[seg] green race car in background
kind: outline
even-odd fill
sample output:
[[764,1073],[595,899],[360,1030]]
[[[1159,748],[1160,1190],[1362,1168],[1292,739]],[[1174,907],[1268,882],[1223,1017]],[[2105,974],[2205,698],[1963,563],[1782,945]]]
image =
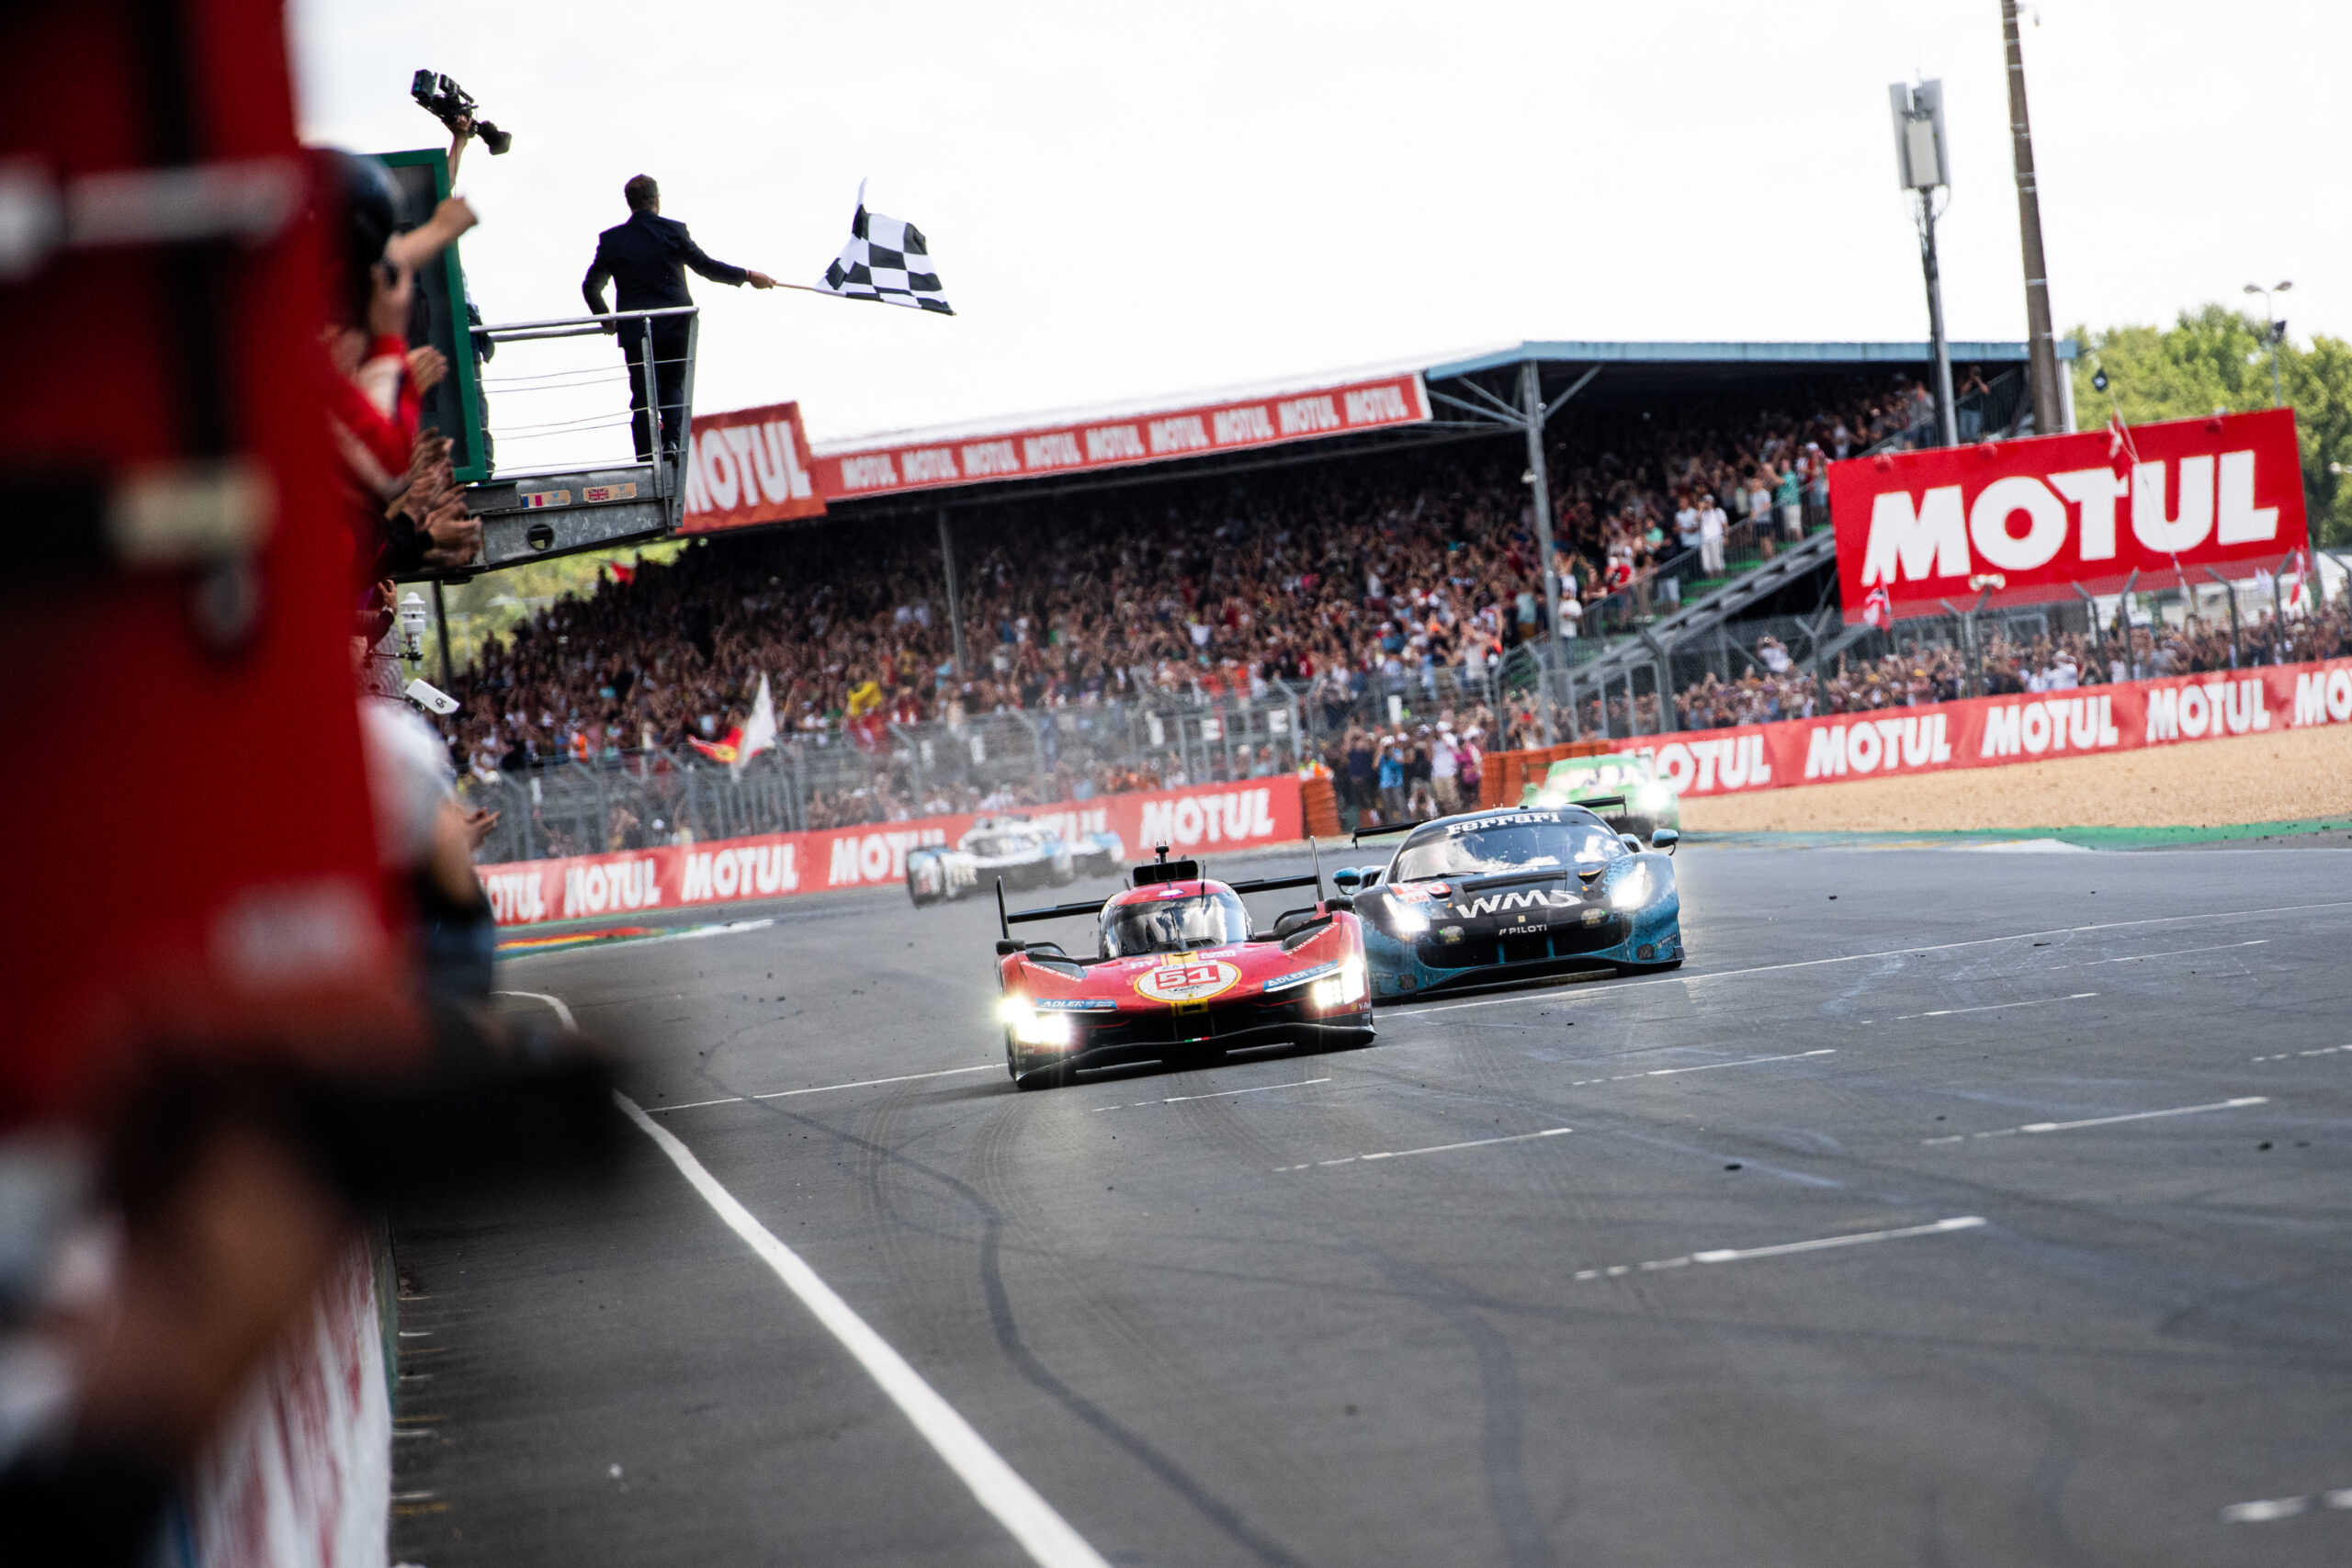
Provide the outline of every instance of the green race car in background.
[[1554,761],[1542,784],[1526,785],[1521,804],[1524,807],[1551,807],[1596,803],[1593,807],[1615,830],[1648,838],[1661,828],[1679,831],[1679,797],[1670,786],[1657,779],[1649,760],[1636,755],[1611,753]]

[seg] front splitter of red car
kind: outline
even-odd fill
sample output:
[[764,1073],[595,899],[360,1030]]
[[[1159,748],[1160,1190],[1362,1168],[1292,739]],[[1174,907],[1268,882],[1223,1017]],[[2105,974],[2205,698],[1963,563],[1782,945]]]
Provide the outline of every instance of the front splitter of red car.
[[1010,1065],[1013,1077],[1025,1088],[1060,1079],[1076,1071],[1151,1061],[1177,1063],[1211,1060],[1231,1052],[1287,1045],[1317,1049],[1346,1049],[1370,1043],[1376,1036],[1370,1007],[1326,1014],[1308,1014],[1304,1000],[1262,1000],[1196,1013],[1121,1013],[1099,1027],[1081,1027],[1069,1048],[1012,1045]]

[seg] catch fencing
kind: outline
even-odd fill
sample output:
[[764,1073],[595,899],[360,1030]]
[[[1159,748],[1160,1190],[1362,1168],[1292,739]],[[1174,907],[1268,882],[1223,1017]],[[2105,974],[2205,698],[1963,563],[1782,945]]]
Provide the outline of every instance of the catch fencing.
[[[495,919],[506,927],[589,917],[610,917],[828,891],[903,885],[910,850],[955,845],[978,820],[972,814],[952,813],[830,829],[741,835],[712,841],[660,844],[616,852],[483,865],[481,870]],[[1023,808],[1020,814],[1073,843],[1089,835],[1114,834],[1131,858],[1143,858],[1159,843],[1181,854],[1213,858],[1254,847],[1295,842],[1303,834],[1301,785],[1295,774],[1259,780],[1056,802]],[[989,890],[975,886],[970,896],[989,897]]]
[[2352,724],[2352,659],[2132,681],[2052,692],[2008,694],[1663,736],[1629,743],[1626,749],[1651,760],[1660,778],[1686,798],[1874,776],[1905,775],[2020,763],[2063,755],[2165,747],[2229,736]]

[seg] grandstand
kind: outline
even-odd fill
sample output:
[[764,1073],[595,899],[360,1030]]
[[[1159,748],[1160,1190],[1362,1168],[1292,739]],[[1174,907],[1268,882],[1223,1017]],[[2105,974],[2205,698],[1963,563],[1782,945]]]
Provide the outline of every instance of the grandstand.
[[[716,539],[549,612],[460,675],[451,738],[484,783],[573,761],[693,770],[688,742],[726,734],[765,673],[787,739],[763,805],[729,809],[792,828],[1028,794],[1058,798],[1170,776],[1263,772],[1344,744],[1349,728],[1447,717],[1500,745],[1513,731],[1641,730],[1730,721],[1759,699],[1721,700],[1753,656],[1724,629],[1734,614],[1768,626],[1810,676],[1842,638],[1826,530],[1825,461],[1926,437],[1924,344],[1525,344],[1447,361],[1156,403],[889,434],[815,453],[826,514],[809,523]],[[2024,419],[2023,344],[1954,344],[1969,434],[2014,434]],[[1719,547],[1692,547],[1681,536],[1709,494],[1726,513]],[[1564,638],[1552,638],[1540,536],[1555,536]],[[560,831],[548,847],[605,847]],[[1546,509],[1530,493],[1539,449]],[[629,811],[649,833],[658,805]]]

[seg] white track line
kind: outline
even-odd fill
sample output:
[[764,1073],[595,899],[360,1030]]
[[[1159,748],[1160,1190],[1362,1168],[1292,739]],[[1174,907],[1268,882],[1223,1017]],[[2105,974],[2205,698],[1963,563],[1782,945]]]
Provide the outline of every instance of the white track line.
[[2352,1043],[2335,1046],[2256,1056],[2249,1060],[2258,1063],[2320,1056],[2342,1053],[2352,1052]]
[[1836,1054],[1836,1048],[1825,1048],[1796,1054],[1774,1055],[1689,1066],[1651,1070],[1584,1080],[1574,1080],[1565,1087],[1584,1087],[1600,1084],[1630,1081],[1652,1077],[1804,1059]]
[[2012,1128],[1922,1140],[1923,1145],[1945,1145],[1970,1140],[2049,1133],[2242,1108],[2268,1103],[2267,1097],[2241,1097],[2220,1102],[2060,1122],[2031,1123]]
[[2100,993],[2087,992],[2055,998],[2032,999],[2008,1003],[1937,1010],[1910,1015],[1897,1015],[1889,1021],[1901,1021],[2035,1006],[2094,998]]
[[731,1230],[737,1234],[861,1365],[989,1512],[1042,1568],[1109,1568],[1104,1559],[891,1347],[863,1320],[801,1258],[775,1237],[708,1173],[689,1149],[628,1098],[615,1091],[617,1105],[655,1144]]
[[1573,1278],[1579,1281],[1619,1277],[1636,1272],[1664,1270],[1693,1265],[1717,1264],[1783,1256],[1973,1229],[1987,1224],[1981,1216],[1961,1216],[1922,1225],[1839,1235],[1744,1249],[1713,1249],[1670,1258],[1577,1271]]
[[2316,1506],[2333,1509],[2352,1509],[2352,1488],[2339,1488],[2324,1494],[2245,1502],[2228,1506],[2220,1510],[2221,1522],[2238,1523],[2268,1522],[2302,1514]]
[[1402,1151],[1385,1151],[1312,1162],[1286,1168],[1277,1168],[1276,1174],[1366,1161],[1382,1160],[1516,1143],[1568,1134],[1573,1130],[1565,1126],[1529,1134],[1428,1146]]
[[[995,1069],[995,1063],[978,1066],[900,1076],[746,1096],[739,1096],[651,1108],[654,1114],[715,1105],[768,1100],[959,1075]],[[502,989],[492,994],[541,1000],[554,1010],[566,1029],[577,1031],[572,1012],[561,999],[549,994]]]
[[[616,1090],[613,1096],[619,1109],[648,1135],[731,1230],[739,1235],[864,1368],[946,1463],[1041,1568],[1110,1568],[1107,1562],[926,1382],[793,1251],[765,1229],[703,1166],[680,1140],[658,1124],[637,1103]],[[560,998],[545,993],[499,992],[548,1003],[567,1029],[575,1027],[571,1011]]]
[[2255,939],[2246,942],[2195,947],[2182,950],[2169,950],[2154,953],[2131,955],[2087,961],[2074,964],[2051,966],[2055,969],[2147,961],[2166,957],[2237,949],[2267,944],[2270,939]]
[[[1659,985],[1689,985],[1704,981],[1883,958],[1911,956],[2023,940],[2161,925],[2200,922],[2351,908],[2352,901],[2329,901],[2312,904],[2101,923],[2015,933],[1997,937],[1917,946],[1746,968],[1619,981],[1606,986],[1602,994],[1615,994],[1628,988]],[[1438,1005],[1385,1014],[1390,1017],[1408,1018],[1472,1008],[1536,1000],[1557,1001],[1561,993],[1557,987],[1544,987],[1530,992],[1480,1000]]]
[[577,1032],[577,1026],[572,1013],[566,1003],[553,995],[515,990],[496,990],[492,995],[509,996],[538,1000],[548,1005],[557,1015],[563,1027],[568,1031]]
[[[540,948],[496,955],[503,963],[530,958],[571,954],[614,947],[634,947],[684,940],[692,940],[766,929],[775,925],[773,918],[696,927],[643,936],[618,938],[604,942],[585,942],[571,946]],[[582,937],[592,937],[597,933],[582,932]],[[526,996],[531,993],[503,993]]]
[[1327,1077],[1315,1079],[1262,1086],[1227,1091],[1170,1097],[1138,1102],[1131,1102],[1091,1108],[1095,1113],[1129,1108],[1140,1108],[1300,1088],[1328,1083],[1331,1080]]
[[652,1107],[649,1112],[655,1114],[716,1105],[764,1100],[865,1087],[872,1087],[979,1072],[1003,1070],[1001,1064],[990,1063],[974,1066],[855,1081],[783,1091],[776,1091]]

